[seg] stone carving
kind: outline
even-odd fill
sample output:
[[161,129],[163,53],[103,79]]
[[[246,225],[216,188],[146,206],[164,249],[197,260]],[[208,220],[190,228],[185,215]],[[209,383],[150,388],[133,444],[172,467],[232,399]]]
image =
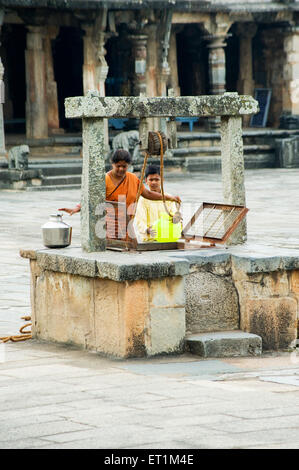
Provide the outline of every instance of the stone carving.
[[112,141],[112,150],[113,152],[119,148],[127,150],[131,155],[132,156],[132,160],[133,162],[138,160],[139,152],[139,132],[136,130],[130,130],[132,131],[122,132],[120,133],[115,136]]
[[30,152],[29,147],[28,145],[19,145],[21,146],[16,146],[11,148],[8,153],[8,166],[10,169],[27,170],[28,168],[28,157]]

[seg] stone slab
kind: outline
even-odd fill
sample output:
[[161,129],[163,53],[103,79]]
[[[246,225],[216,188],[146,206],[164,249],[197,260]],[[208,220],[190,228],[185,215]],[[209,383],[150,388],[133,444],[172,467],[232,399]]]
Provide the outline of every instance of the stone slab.
[[156,251],[154,261],[152,254],[148,253],[116,252],[111,251],[87,253],[83,251],[80,247],[70,247],[62,249],[49,249],[35,250],[21,250],[20,255],[25,258],[36,259],[40,268],[51,271],[60,272],[90,277],[97,277],[121,282],[130,280],[149,279],[174,276],[183,276],[189,272],[189,263],[184,259],[180,259],[172,258],[163,252]]
[[89,91],[86,96],[65,98],[65,114],[67,118],[111,118],[115,117],[128,118],[154,117],[201,116],[235,116],[249,114],[253,114],[258,112],[258,102],[251,96],[240,96],[236,93],[225,93],[219,96],[175,97],[101,97],[97,91]]
[[181,276],[189,274],[191,265],[195,265],[203,270],[210,271],[216,274],[229,274],[231,261],[239,271],[243,271],[248,274],[261,272],[290,271],[299,268],[299,255],[294,251],[282,248],[275,250],[277,255],[273,256],[273,248],[261,245],[245,244],[244,246],[230,247],[219,247],[207,250],[197,250],[155,251],[155,256],[153,261],[153,254],[149,252],[115,252],[111,251],[87,253],[78,246],[73,246],[61,249],[20,249],[20,257],[38,260],[38,265],[44,269],[92,277],[106,278],[118,281],[145,279],[173,276]]
[[120,368],[135,373],[145,375],[159,375],[189,377],[201,376],[206,380],[208,375],[210,381],[217,374],[236,373],[243,370],[233,365],[228,364],[218,360],[202,360],[200,361],[176,362],[168,362],[156,364],[152,363],[147,363],[146,365],[137,363],[120,365]]
[[241,331],[222,331],[220,332],[215,332],[191,335],[186,338],[187,346],[191,353],[204,357],[224,357],[247,356],[257,356],[261,354],[262,350],[262,340],[259,336]]

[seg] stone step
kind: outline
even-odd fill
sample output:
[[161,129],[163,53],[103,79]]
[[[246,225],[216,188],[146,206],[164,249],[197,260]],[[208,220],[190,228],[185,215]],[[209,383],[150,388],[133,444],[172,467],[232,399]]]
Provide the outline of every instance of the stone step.
[[42,162],[40,161],[34,162],[30,161],[29,166],[30,169],[40,169],[44,176],[49,176],[72,175],[81,175],[82,171],[82,160],[76,160],[74,159],[69,161],[65,160],[56,161],[54,160]]
[[42,186],[58,186],[65,185],[63,186],[76,185],[80,185],[81,183],[81,175],[75,175],[71,174],[71,175],[48,176],[43,178]]
[[[193,146],[195,147],[178,147],[172,151],[174,156],[204,156],[220,155],[221,151],[219,146],[209,146],[205,147],[199,146],[200,147]],[[271,145],[246,145],[242,147],[245,155],[250,154],[275,153],[275,147]]]
[[[182,163],[182,167],[188,172],[213,171],[217,171],[221,169],[221,159],[220,155],[218,156],[196,156],[186,157]],[[258,154],[244,155],[244,163],[245,169],[273,168],[275,167],[276,163],[275,153],[264,154]],[[175,160],[176,156],[172,159]]]
[[76,189],[80,190],[81,188],[81,184],[70,184],[68,185],[60,185],[38,186],[34,186],[28,187],[27,186],[26,191],[48,191],[63,190]]
[[211,332],[188,335],[186,338],[186,347],[189,352],[196,355],[207,358],[208,357],[235,357],[258,356],[262,353],[262,340],[260,336],[239,330],[233,330],[231,331],[225,331]]

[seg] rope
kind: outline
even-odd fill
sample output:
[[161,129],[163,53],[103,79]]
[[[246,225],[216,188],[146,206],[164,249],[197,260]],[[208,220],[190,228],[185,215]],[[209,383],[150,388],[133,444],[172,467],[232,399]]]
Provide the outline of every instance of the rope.
[[164,161],[163,142],[162,137],[159,131],[157,133],[160,143],[160,167],[161,185],[161,189],[163,204],[166,211],[169,216],[172,217],[172,215],[169,211],[166,204],[165,200],[164,187]]
[[179,223],[182,219],[180,212],[180,203],[176,202],[175,205],[176,203],[177,212],[173,215],[168,209],[165,201],[164,186],[164,161],[163,144],[162,137],[160,133],[161,132],[157,132],[158,137],[160,141],[160,166],[161,186],[161,191],[163,200],[163,204],[166,211],[169,217],[171,217],[173,223]]
[[145,170],[147,162],[149,155],[147,151],[145,151],[145,156],[142,169],[139,185],[137,194],[134,207],[134,212],[131,217],[131,219],[132,221],[135,217],[137,208],[137,204],[140,197],[141,191],[142,186],[145,173]]
[[[162,199],[165,210],[167,212],[168,216],[172,218],[176,217],[178,219],[178,223],[181,219],[180,212],[179,213],[180,204],[176,203],[177,208],[177,212],[175,215],[171,214],[167,207],[165,199],[164,186],[164,159],[163,144],[163,140],[161,135],[158,130],[156,133],[160,142],[160,169],[161,183],[161,187]],[[135,217],[136,213],[137,205],[141,192],[142,183],[144,178],[146,165],[149,155],[148,151],[145,151],[145,156],[142,169],[138,190],[135,202],[134,212],[131,218],[132,221]]]
[[[26,340],[32,338],[32,334],[31,331],[22,331],[27,327],[32,326],[32,323],[29,323],[22,326],[19,331],[22,334],[18,335],[8,336],[4,337],[0,337],[0,341],[1,341],[4,343],[10,341],[14,342]],[[32,320],[30,316],[25,316],[20,318],[23,319],[26,321]]]

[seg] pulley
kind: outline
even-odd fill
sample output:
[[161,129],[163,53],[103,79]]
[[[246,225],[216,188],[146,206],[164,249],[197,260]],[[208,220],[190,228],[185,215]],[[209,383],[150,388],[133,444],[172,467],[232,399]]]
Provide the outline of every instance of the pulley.
[[[155,155],[160,156],[160,155],[165,153],[167,149],[167,136],[162,132],[154,132],[150,131],[149,133],[148,131],[148,146],[147,151],[149,155],[153,156]],[[162,142],[162,152],[161,149],[161,140]],[[159,136],[160,134],[161,138]]]

